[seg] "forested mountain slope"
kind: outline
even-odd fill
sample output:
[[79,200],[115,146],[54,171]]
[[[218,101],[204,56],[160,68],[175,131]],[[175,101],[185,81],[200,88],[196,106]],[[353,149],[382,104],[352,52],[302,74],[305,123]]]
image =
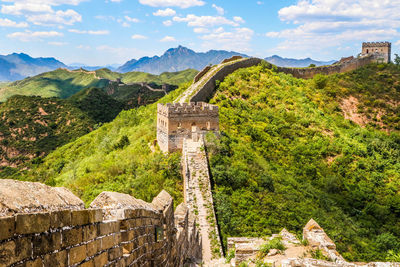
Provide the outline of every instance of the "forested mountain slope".
[[[288,75],[271,71],[270,66],[264,65],[238,70],[220,83],[217,91],[211,102],[220,106],[220,120],[221,138],[207,136],[211,170],[214,183],[214,198],[219,223],[224,239],[228,236],[263,236],[279,231],[284,227],[301,234],[302,227],[311,218],[316,219],[338,246],[338,250],[350,261],[384,260],[389,250],[400,251],[400,137],[396,120],[399,115],[398,103],[400,92],[398,85],[399,68],[391,65],[372,65],[350,73],[331,76],[317,76],[311,80],[300,80]],[[115,120],[84,136],[54,151],[25,176],[19,178],[45,182],[51,185],[67,186],[88,203],[101,191],[108,190],[128,193],[148,201],[163,188],[173,195],[178,204],[182,199],[182,191],[179,153],[165,155],[153,146],[156,135],[156,108],[155,104],[128,111],[123,111]],[[352,104],[349,118],[353,119],[354,111],[370,116],[373,120],[358,124],[346,119],[347,105],[342,105],[351,97],[356,98],[359,104]],[[160,100],[164,103],[171,102],[187,85]],[[374,123],[374,110],[379,102],[380,123]],[[383,105],[390,98],[390,103]]]
[[[211,169],[215,185],[214,194],[218,219],[223,236],[264,236],[278,231],[285,227],[300,234],[301,228],[311,217],[320,223],[337,244],[339,250],[348,260],[361,261],[384,260],[389,249],[400,251],[400,136],[398,131],[387,132],[376,128],[398,129],[399,108],[400,92],[398,85],[400,70],[392,65],[372,65],[351,73],[329,76],[318,76],[308,81],[296,79],[284,74],[272,72],[261,66],[240,70],[229,76],[220,85],[211,103],[220,106],[221,140],[210,138],[209,150]],[[344,118],[343,102],[351,96],[359,100],[359,111],[371,118],[371,122],[362,127]],[[375,107],[380,109],[383,118],[381,126],[373,122]]]
[[32,77],[6,84],[0,84],[0,102],[4,101],[13,95],[32,95],[46,97],[56,97],[64,99],[73,95],[84,89],[95,87],[106,91],[110,80],[121,79],[122,83],[147,82],[152,82],[160,85],[164,84],[177,85],[190,81],[197,74],[196,70],[190,69],[179,72],[169,73],[163,73],[159,75],[153,75],[148,73],[138,72],[131,72],[123,74],[113,72],[107,69],[102,69],[94,71],[88,71],[81,69],[72,71],[67,69],[58,69],[54,71],[48,72]]

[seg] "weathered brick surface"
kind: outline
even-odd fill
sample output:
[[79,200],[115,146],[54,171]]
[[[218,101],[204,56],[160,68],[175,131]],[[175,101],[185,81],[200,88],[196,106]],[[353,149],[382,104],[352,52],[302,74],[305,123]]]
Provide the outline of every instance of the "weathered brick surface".
[[49,214],[45,213],[38,213],[34,214],[18,214],[16,217],[16,233],[19,234],[24,234],[39,233],[47,231],[50,229],[50,218]]
[[85,258],[86,260],[86,246],[84,245],[76,247],[70,249],[68,255],[68,259],[69,265],[73,265],[82,262]]
[[1,240],[7,239],[13,236],[15,232],[15,217],[5,217],[0,219],[0,240]]
[[[187,232],[187,225],[175,225],[175,218],[172,197],[164,191],[151,204],[124,198],[119,195],[117,199],[128,199],[125,206],[121,204],[114,210],[93,209],[85,210],[67,210],[51,211],[47,213],[19,214],[9,217],[0,218],[0,266],[25,267],[63,266],[67,267],[78,266],[88,267],[107,266],[181,266],[185,259],[193,256],[189,251],[193,250],[194,243],[190,243],[191,235],[176,235],[175,227],[178,227],[178,233]],[[156,226],[165,230],[163,239],[155,242]],[[103,214],[108,213],[107,218],[113,217],[112,221],[103,220]],[[132,203],[139,203],[140,207],[131,209]],[[189,231],[197,235],[197,231]]]

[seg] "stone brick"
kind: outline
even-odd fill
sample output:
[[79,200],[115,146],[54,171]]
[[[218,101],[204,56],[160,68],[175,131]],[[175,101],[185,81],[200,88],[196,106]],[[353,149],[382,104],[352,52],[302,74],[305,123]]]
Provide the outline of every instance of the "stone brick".
[[134,239],[134,232],[132,229],[131,231],[123,232],[121,234],[121,241],[124,242],[130,241]]
[[34,257],[49,253],[53,251],[58,250],[61,248],[61,233],[59,232],[53,232],[55,233],[44,234],[35,236],[34,235],[32,239],[33,247],[33,255]]
[[103,252],[103,253],[99,255],[94,258],[94,265],[97,267],[101,267],[107,264],[108,262],[108,252]]
[[0,219],[0,240],[8,239],[9,238],[13,236],[15,232],[15,217],[11,216],[13,217],[5,217]]
[[18,214],[16,217],[16,233],[19,234],[24,234],[39,233],[47,231],[50,229],[50,214],[48,213],[37,213],[35,214]]
[[82,232],[82,228],[75,228],[77,229],[72,229],[64,230],[62,233],[62,239],[63,241],[62,246],[63,248],[79,244],[82,242],[82,236],[83,236]]
[[16,262],[15,257],[15,251],[16,245],[14,241],[10,241],[0,244],[0,266],[8,266]]
[[94,260],[89,260],[91,261],[84,262],[84,263],[78,266],[82,267],[98,267],[96,266],[95,265]]
[[23,237],[25,238],[20,238],[15,241],[15,258],[19,261],[26,259],[32,256],[32,245],[31,238],[29,237]]
[[25,262],[24,267],[43,267],[43,262],[41,258],[37,258],[39,259],[32,260]]
[[51,227],[52,229],[61,228],[67,226],[71,226],[71,211],[69,210],[61,210],[63,211],[59,211],[51,212]]
[[104,250],[108,249],[114,246],[115,245],[115,241],[114,236],[110,235],[112,236],[107,236],[102,238],[101,241],[101,249]]
[[115,233],[120,231],[119,222],[117,221],[111,221],[113,222],[100,223],[99,227],[100,235],[107,235],[111,233]]
[[89,224],[89,211],[87,210],[77,210],[71,212],[71,223],[73,226],[77,226],[82,225]]
[[103,221],[103,210],[101,209],[89,209],[88,211],[89,219],[89,223],[95,223]]
[[112,261],[122,256],[122,247],[115,247],[117,248],[110,249],[108,253],[108,257],[109,261]]
[[70,249],[68,254],[69,262],[68,260],[69,265],[73,265],[81,262],[86,259],[86,245],[82,245],[82,246],[75,247]]
[[87,241],[95,239],[97,236],[98,238],[98,229],[97,225],[92,224],[83,227],[83,241]]
[[67,251],[64,250],[56,253],[50,254],[44,256],[44,265],[45,267],[50,266],[60,266],[60,267],[64,266],[68,266],[68,262]]
[[87,257],[89,257],[93,256],[100,251],[101,251],[101,241],[100,239],[91,242],[86,245],[87,247]]

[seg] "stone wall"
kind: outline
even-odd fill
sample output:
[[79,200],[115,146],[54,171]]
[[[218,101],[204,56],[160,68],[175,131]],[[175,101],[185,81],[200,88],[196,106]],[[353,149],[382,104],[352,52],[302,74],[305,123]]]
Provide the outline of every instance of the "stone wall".
[[212,76],[198,89],[194,93],[190,98],[188,102],[206,102],[212,95],[216,86],[216,80],[223,81],[225,77],[237,70],[241,68],[245,68],[257,65],[261,63],[263,59],[255,58],[247,58],[249,59],[244,59],[224,66]]
[[278,72],[283,72],[288,74],[292,74],[294,77],[299,78],[307,79],[312,78],[317,74],[332,75],[330,74],[342,73],[350,71],[355,70],[368,64],[378,62],[376,61],[382,60],[380,56],[376,54],[365,56],[364,57],[356,58],[346,61],[342,63],[333,65],[316,67],[312,68],[297,68],[277,67]]
[[196,75],[193,82],[195,83],[201,79],[212,67],[210,66],[206,66],[205,68]]
[[390,63],[391,59],[391,43],[389,42],[363,42],[362,47],[362,55],[375,54],[373,53],[379,54],[382,56],[385,63]]
[[[24,207],[30,205],[25,201],[21,207],[20,211],[10,216],[0,218],[0,266],[47,266],[164,266],[183,266],[184,263],[201,259],[201,243],[195,220],[189,220],[189,212],[183,203],[173,212],[173,200],[167,192],[162,191],[150,204],[127,195],[109,192],[103,192],[92,203],[90,209],[61,209],[45,212],[34,212],[24,211]],[[18,190],[14,192],[13,200],[16,205],[25,197]],[[32,183],[24,182],[20,182],[20,188],[29,188]],[[48,191],[53,191],[49,186]]]
[[165,152],[171,152],[181,150],[184,138],[192,138],[193,132],[200,133],[211,131],[218,132],[219,128],[219,119],[218,106],[211,105],[203,102],[196,103],[177,103],[171,104],[169,103],[165,105],[161,104],[158,104],[157,118],[157,138],[160,149]]

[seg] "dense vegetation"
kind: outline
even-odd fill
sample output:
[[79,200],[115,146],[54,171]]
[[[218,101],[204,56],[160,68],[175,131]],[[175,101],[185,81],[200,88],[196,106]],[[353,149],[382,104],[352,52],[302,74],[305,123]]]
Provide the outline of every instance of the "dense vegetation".
[[82,69],[71,71],[64,69],[57,69],[57,70],[40,74],[36,76],[27,78],[16,82],[0,84],[0,102],[4,101],[13,95],[32,95],[46,97],[50,97],[67,98],[84,89],[94,87],[102,89],[106,91],[110,80],[116,80],[118,77],[123,83],[144,82],[152,82],[160,85],[165,84],[177,85],[192,80],[198,71],[192,69],[174,73],[163,73],[160,75],[155,75],[139,72],[134,72],[122,74],[111,71],[107,69],[102,69],[95,71],[87,71]]
[[[182,190],[180,168],[180,154],[165,155],[153,146],[156,135],[156,104],[153,104],[126,111],[122,111],[115,120],[84,136],[71,143],[57,149],[45,158],[43,163],[34,166],[33,170],[20,179],[25,179],[43,182],[50,185],[65,186],[71,189],[88,204],[102,191],[116,191],[130,194],[143,200],[150,201],[163,189],[167,190],[174,198],[177,204],[182,201]],[[162,103],[170,102],[189,85],[186,85],[163,98]]]
[[40,159],[59,146],[63,145],[74,140],[79,137],[88,133],[102,123],[112,121],[119,113],[123,109],[124,105],[105,94],[102,90],[94,88],[90,88],[82,91],[70,98],[65,100],[54,98],[43,98],[36,96],[13,96],[0,105],[0,177],[6,177],[19,169],[23,169],[27,167],[31,161],[40,163]]
[[[220,139],[208,135],[208,149],[214,185],[214,199],[219,223],[225,243],[227,236],[263,236],[278,232],[284,227],[299,234],[309,219],[314,218],[337,244],[338,249],[346,259],[353,261],[383,260],[400,252],[400,137],[395,117],[399,115],[400,89],[398,85],[400,69],[391,65],[371,65],[351,73],[328,76],[318,76],[308,81],[296,79],[288,75],[271,71],[267,64],[251,68],[238,70],[220,83],[217,92],[211,102],[220,106]],[[127,193],[139,198],[149,201],[163,189],[171,193],[178,204],[182,199],[182,188],[180,170],[180,155],[176,153],[165,155],[153,146],[156,135],[156,104],[121,112],[115,120],[51,153],[41,162],[33,163],[33,169],[19,179],[39,181],[50,185],[65,186],[71,189],[88,203],[102,191],[109,190]],[[363,127],[343,118],[342,102],[351,96],[358,99],[357,112],[370,116],[370,122]],[[186,85],[161,99],[163,103],[170,102],[189,85]]]
[[[391,118],[398,115],[400,95],[399,80],[400,69],[390,65],[372,65],[351,73],[329,76],[318,76],[308,81],[297,79],[281,73],[273,73],[266,65],[239,70],[229,76],[220,84],[217,92],[211,102],[220,106],[220,120],[221,138],[217,140],[211,136],[209,149],[211,169],[215,185],[214,197],[218,219],[225,243],[227,236],[263,236],[278,232],[284,227],[300,234],[303,226],[313,217],[336,243],[339,251],[350,261],[384,260],[388,250],[400,251],[400,134],[396,131],[389,133],[375,129],[376,125],[372,124],[362,127],[344,118],[340,101],[352,95],[359,98],[360,104],[367,110],[379,103],[380,108],[387,113],[388,128],[397,129],[397,124]],[[382,105],[389,98],[397,104]]]

